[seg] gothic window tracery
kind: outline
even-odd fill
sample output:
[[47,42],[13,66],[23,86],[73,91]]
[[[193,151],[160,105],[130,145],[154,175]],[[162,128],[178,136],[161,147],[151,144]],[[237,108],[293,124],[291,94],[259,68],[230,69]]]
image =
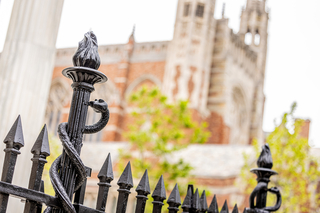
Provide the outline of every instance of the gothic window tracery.
[[204,6],[205,8],[204,4],[198,4],[196,10],[196,16],[202,18],[203,18],[204,12]]

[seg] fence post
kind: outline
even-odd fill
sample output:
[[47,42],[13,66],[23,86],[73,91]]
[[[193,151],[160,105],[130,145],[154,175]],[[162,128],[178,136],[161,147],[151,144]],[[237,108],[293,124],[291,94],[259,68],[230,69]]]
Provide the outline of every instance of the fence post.
[[180,194],[179,192],[178,185],[176,184],[171,193],[167,201],[168,205],[169,203],[168,211],[169,209],[169,213],[177,213],[179,211],[179,207],[181,204]]
[[215,194],[214,196],[209,207],[208,212],[209,213],[219,213],[217,201],[216,196]]
[[150,194],[150,188],[148,175],[148,171],[146,169],[145,172],[138,185],[136,189],[136,192],[139,194],[135,197],[137,198],[137,202],[136,206],[135,213],[144,213],[145,209],[146,202],[148,199],[148,194]]
[[200,200],[200,213],[205,213],[208,209],[207,201],[206,197],[205,190],[203,190]]
[[221,213],[229,213],[229,208],[228,207],[227,200],[225,200],[225,202],[220,212]]
[[131,166],[130,162],[129,162],[126,167],[119,179],[120,180],[116,183],[119,185],[118,193],[119,191],[117,206],[116,213],[125,213],[126,211],[128,199],[129,194],[131,193],[130,190],[133,186],[133,181],[132,177]]
[[111,182],[114,178],[112,165],[110,153],[109,153],[98,175],[100,182],[98,183],[99,187],[98,195],[97,200],[96,209],[101,211],[105,211],[109,189],[111,186]]
[[[42,174],[43,172],[44,166],[47,162],[46,159],[50,154],[50,150],[46,125],[44,125],[34,145],[31,150],[31,152],[33,155],[32,162],[32,166],[30,175],[29,184],[28,188],[36,191],[40,191]],[[24,209],[24,213],[36,213],[37,209],[37,203],[32,201],[26,200],[25,208]]]
[[[4,138],[4,142],[6,145],[5,152],[5,156],[2,173],[1,181],[9,183],[12,183],[13,176],[16,162],[17,158],[17,155],[20,154],[20,148],[24,146],[24,141],[22,127],[20,114],[8,133],[5,139]],[[4,213],[6,212],[9,196],[8,194],[0,194],[0,213]]]
[[193,186],[192,188],[189,184],[186,196],[182,205],[183,212],[188,213],[190,211],[192,202]]
[[152,198],[155,200],[152,202],[153,206],[153,213],[161,213],[162,206],[164,205],[163,202],[166,198],[166,193],[164,183],[163,177],[162,174],[156,186],[152,195]]

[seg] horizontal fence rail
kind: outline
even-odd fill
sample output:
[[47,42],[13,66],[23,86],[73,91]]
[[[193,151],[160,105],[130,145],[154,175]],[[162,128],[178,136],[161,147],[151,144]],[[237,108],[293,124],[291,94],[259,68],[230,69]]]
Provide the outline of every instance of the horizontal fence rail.
[[[111,183],[114,179],[111,157],[109,153],[98,174],[99,181],[98,185],[99,189],[95,209],[83,206],[86,188],[87,178],[91,176],[91,169],[84,165],[80,157],[83,135],[96,133],[100,131],[107,125],[109,118],[108,105],[101,99],[90,102],[90,95],[94,88],[94,83],[103,83],[107,81],[107,77],[97,70],[101,64],[97,49],[98,48],[96,36],[92,32],[88,32],[80,43],[78,49],[73,58],[74,67],[66,68],[62,74],[72,80],[73,95],[70,109],[68,122],[60,124],[58,128],[58,134],[63,146],[63,153],[52,164],[50,170],[50,178],[57,196],[52,196],[45,194],[42,178],[43,169],[47,162],[46,158],[50,155],[47,127],[44,125],[31,150],[33,156],[28,188],[17,186],[12,184],[16,161],[21,149],[24,145],[21,117],[17,118],[4,140],[5,145],[5,157],[0,184],[0,213],[6,213],[8,202],[10,196],[18,198],[25,201],[24,213],[41,213],[43,204],[47,206],[44,213],[100,213],[105,212]],[[137,192],[136,199],[135,213],[144,213],[148,197],[151,193],[153,207],[152,213],[160,213],[165,210],[171,213],[176,213],[182,209],[185,213],[229,213],[229,208],[226,200],[220,211],[215,195],[208,206],[205,190],[201,192],[192,185],[188,185],[186,196],[182,203],[178,185],[175,185],[168,198],[163,176],[160,177],[152,194],[150,189],[148,171],[146,170],[135,190]],[[250,197],[250,208],[246,208],[243,212],[252,213],[263,213],[277,211],[281,205],[281,193],[276,187],[268,189],[268,185],[271,176],[277,173],[271,169],[273,165],[269,147],[266,143],[262,148],[261,154],[258,160],[258,168],[250,170],[257,175],[257,185]],[[129,161],[117,182],[118,188],[118,198],[115,213],[126,213],[128,201],[132,188],[134,187],[130,162]],[[96,124],[85,126],[88,107],[93,108],[96,112],[102,114],[100,119]],[[276,205],[272,207],[266,207],[267,192],[277,195]],[[231,213],[238,213],[238,208],[236,204]],[[163,207],[166,200],[167,206]]]

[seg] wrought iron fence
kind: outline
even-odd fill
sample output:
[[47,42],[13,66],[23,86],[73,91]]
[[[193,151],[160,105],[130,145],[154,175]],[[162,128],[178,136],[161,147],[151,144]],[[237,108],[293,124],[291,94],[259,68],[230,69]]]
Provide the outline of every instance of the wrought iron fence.
[[[100,65],[100,61],[96,36],[92,32],[88,32],[80,43],[77,51],[73,58],[73,66],[62,71],[63,75],[73,80],[72,86],[73,90],[73,95],[69,114],[68,123],[61,123],[58,128],[58,133],[63,146],[63,152],[53,163],[50,169],[50,176],[52,184],[56,193],[55,197],[45,194],[43,185],[42,176],[44,166],[47,162],[45,158],[50,155],[47,127],[45,124],[31,150],[33,155],[31,171],[28,188],[11,184],[17,158],[24,143],[21,120],[19,115],[4,140],[5,145],[5,157],[0,184],[0,213],[6,213],[10,194],[26,201],[24,213],[40,213],[44,203],[47,207],[43,212],[66,213],[100,213],[105,212],[109,189],[114,178],[110,153],[107,157],[98,175],[99,181],[99,187],[96,210],[83,205],[87,178],[91,176],[91,169],[84,166],[80,156],[83,134],[92,134],[100,131],[105,127],[109,119],[108,105],[102,100],[89,101],[95,83],[103,83],[107,81],[107,77],[97,70]],[[184,212],[197,213],[219,213],[217,201],[215,195],[208,208],[205,190],[199,195],[199,191],[192,185],[188,185],[187,195],[181,205],[180,195],[177,183],[167,200],[163,177],[161,176],[151,196],[153,200],[153,213],[161,213],[166,198],[169,213],[177,213],[180,206]],[[281,194],[277,188],[268,189],[268,183],[272,175],[277,174],[272,168],[272,160],[269,145],[264,145],[258,161],[258,168],[251,171],[257,175],[257,185],[250,197],[250,207],[243,211],[250,213],[263,213],[277,211],[281,205]],[[116,213],[125,213],[130,192],[133,187],[133,182],[130,162],[129,162],[120,177],[117,183],[119,187]],[[135,213],[144,213],[148,196],[151,192],[149,184],[148,171],[146,170],[136,189],[137,191]],[[90,105],[97,113],[101,113],[101,118],[96,124],[85,126],[87,111]],[[272,207],[266,207],[267,195],[268,191],[277,195],[277,204]],[[225,201],[220,213],[229,213],[227,201]],[[238,213],[238,208],[236,204],[232,213]]]

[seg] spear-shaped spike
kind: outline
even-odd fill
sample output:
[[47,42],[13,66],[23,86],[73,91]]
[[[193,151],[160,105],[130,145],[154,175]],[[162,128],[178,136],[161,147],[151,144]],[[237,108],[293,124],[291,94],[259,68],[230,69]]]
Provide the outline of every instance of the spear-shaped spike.
[[144,213],[145,209],[146,202],[148,199],[147,195],[150,194],[150,188],[148,175],[148,171],[146,169],[144,173],[144,174],[139,183],[136,189],[136,190],[138,194],[136,197],[137,199],[137,203],[135,213]]
[[153,213],[161,213],[162,206],[164,205],[163,202],[166,198],[166,193],[163,178],[162,174],[158,182],[152,195],[152,196],[154,200],[152,203],[153,203]]
[[229,213],[228,204],[227,205],[227,200],[226,200],[220,212],[221,213]]
[[133,186],[132,174],[131,169],[131,165],[129,161],[128,163],[122,174],[119,179],[117,183],[119,186],[118,193],[119,191],[117,206],[116,213],[124,213],[126,210],[128,199],[129,194],[131,193],[130,190]]
[[205,190],[203,190],[200,200],[200,211],[201,213],[205,213],[208,209],[207,201],[206,197]]
[[24,140],[21,121],[21,116],[19,115],[11,128],[8,133],[4,140],[4,143],[8,144],[9,142],[13,143],[13,146],[17,148],[18,150],[22,147],[24,146]]
[[233,209],[232,213],[238,213],[238,211],[239,213],[238,208],[236,203]]
[[178,185],[176,184],[171,193],[167,201],[168,205],[169,203],[168,211],[169,209],[169,213],[175,213],[179,211],[179,207],[181,204],[180,194],[179,192]]
[[109,153],[98,175],[99,180],[100,180],[98,184],[99,185],[99,189],[97,201],[96,209],[101,211],[105,211],[106,204],[108,195],[109,189],[111,186],[110,182],[114,179],[112,166],[111,157],[110,153]]
[[148,175],[148,171],[146,169],[145,171],[142,178],[141,179],[136,189],[137,192],[141,191],[145,193],[143,194],[148,194],[146,195],[150,194],[150,188]]
[[[42,175],[44,167],[47,162],[46,157],[50,155],[50,151],[47,128],[45,124],[38,137],[31,150],[31,152],[33,155],[32,161],[32,165],[29,182],[28,188],[36,191],[40,191],[42,178]],[[36,202],[29,200],[27,200],[24,210],[24,212],[30,212],[34,209],[36,208],[37,204]]]
[[[20,115],[19,115],[4,140],[4,142],[6,145],[5,153],[5,157],[3,166],[2,171],[1,181],[5,182],[10,183],[12,182],[15,166],[16,165],[17,155],[21,153],[20,152],[19,149],[24,146],[24,141],[22,128],[21,119]],[[8,194],[0,194],[0,207],[1,207],[0,211],[5,211],[7,207],[9,196]]]
[[188,187],[187,195],[186,196],[182,205],[183,212],[189,212],[190,207],[191,209],[192,197],[192,191],[191,187]]
[[114,178],[112,164],[111,157],[110,153],[109,153],[103,165],[102,166],[102,167],[98,174],[98,177],[100,181],[102,180],[109,181],[111,182]]
[[208,210],[208,213],[219,213],[217,201],[216,196],[215,194],[214,196]]
[[120,177],[117,183],[120,187],[121,184],[124,184],[128,186],[132,186],[130,188],[134,187],[133,186],[133,182],[131,169],[131,165],[130,161],[129,161],[123,172]]
[[198,189],[197,188],[192,198],[192,208],[194,212],[195,212],[199,211],[200,207],[200,201]]
[[45,124],[44,127],[42,129],[31,150],[31,153],[35,155],[42,155],[46,157],[50,155],[50,151],[48,135],[47,129]]

